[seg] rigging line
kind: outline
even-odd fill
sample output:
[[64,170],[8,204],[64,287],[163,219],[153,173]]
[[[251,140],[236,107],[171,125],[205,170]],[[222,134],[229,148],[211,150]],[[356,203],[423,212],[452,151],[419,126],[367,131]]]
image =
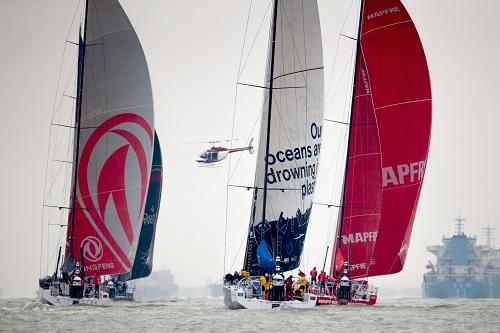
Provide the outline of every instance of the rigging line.
[[[279,78],[291,75],[308,72],[311,71],[320,70],[324,69],[324,66],[320,66],[322,67],[319,67],[307,69],[300,70],[292,72],[282,74],[273,78],[273,80],[275,80]],[[274,88],[277,89],[279,88]],[[306,51],[305,53],[307,53]]]
[[[250,138],[251,138],[257,124],[261,116],[261,113],[259,112],[250,132],[249,136],[247,138],[246,142],[249,142]],[[244,154],[240,154],[237,161],[232,173],[229,179],[228,183],[231,181],[235,174],[239,164],[242,159],[243,155]]]
[[334,89],[331,96],[330,96],[326,98],[327,104],[326,109],[329,109],[334,99],[334,97],[337,93],[337,92],[341,85],[343,79],[348,69],[351,69],[352,63],[352,59],[354,58],[355,50],[357,48],[353,48],[351,51],[350,61],[346,64],[337,84]]
[[[70,68],[70,73],[67,78],[65,83],[64,84],[64,88],[61,90],[64,92],[66,91],[70,83],[74,76],[75,72],[76,62],[73,62],[73,64]],[[54,108],[52,115],[51,116],[51,120],[52,122],[55,118],[57,113],[58,113],[62,106],[63,101],[65,96],[63,94],[60,99],[58,104],[54,106],[55,110]],[[56,95],[56,99],[55,104],[57,101],[57,97]],[[60,91],[58,90],[57,90],[56,94]]]
[[[286,13],[285,7],[282,3],[281,5],[283,13],[283,17],[284,17],[286,22],[286,26],[288,29],[291,38],[294,51],[297,56],[299,55],[298,49],[296,44],[292,27],[288,18],[287,11]],[[300,57],[299,56],[297,60],[299,67],[300,68],[304,68],[301,63]],[[298,73],[302,73],[306,71],[307,70],[301,70],[303,71],[298,71]],[[307,81],[306,77],[303,77],[304,81],[308,82]],[[304,38],[305,36],[304,30],[303,28]],[[284,57],[284,54],[281,56]],[[307,54],[307,49],[306,52]]]
[[[271,133],[271,129],[273,94],[273,86],[274,82],[272,79],[274,72],[276,45],[277,18],[278,12],[278,0],[274,0],[274,4],[272,24],[272,34],[270,46],[271,47],[270,60],[270,68],[269,72],[270,82],[270,88],[268,96],[267,114],[267,118],[265,150],[264,173],[264,184],[263,197],[262,204],[263,202],[262,216],[261,221],[264,222],[266,218],[267,193],[268,181],[267,177],[269,165],[268,157],[269,155]],[[275,257],[275,248],[273,248],[273,257]]]
[[[223,267],[223,275],[226,271],[227,241],[228,220],[229,196],[229,189],[226,185],[226,196],[225,215],[224,238],[224,244]],[[243,40],[239,63],[236,82],[238,82],[241,74],[242,68],[242,62],[245,46],[246,38],[248,30],[248,26],[252,5],[253,0],[249,0],[249,6]],[[233,145],[234,129],[237,105],[238,87],[238,83],[235,86],[235,95],[233,105],[233,112],[231,134],[230,148],[232,149]],[[228,170],[226,184],[227,185],[229,184],[231,177],[231,154],[229,154],[228,165]]]
[[[228,184],[227,187],[244,188],[248,190],[253,189],[262,190],[265,188],[263,187],[248,186],[242,185],[238,185]],[[268,191],[282,191],[280,192],[289,191],[301,191],[301,189],[299,188],[267,188]]]
[[[342,194],[342,207],[340,211],[340,217],[338,231],[339,229],[339,234],[337,236],[337,245],[335,250],[335,254],[341,247],[341,240],[342,230],[344,222],[345,212],[345,205],[347,186],[347,179],[349,167],[349,153],[350,147],[352,130],[350,125],[348,129],[347,156],[345,164],[344,179]],[[349,121],[352,125],[353,115],[354,114],[353,110],[355,99],[354,100],[356,86],[357,72],[358,62],[362,54],[358,54],[358,52],[362,52],[360,40],[361,33],[362,31],[363,17],[365,6],[364,0],[361,0],[360,7],[358,29],[357,33],[358,37],[356,44],[356,53],[355,58],[353,83],[352,87],[350,121]]]
[[324,119],[324,121],[335,123],[346,125],[351,125],[347,122],[337,121],[336,120]]
[[[241,69],[238,73],[238,80],[240,79],[246,66],[249,59],[251,53],[256,42],[257,38],[264,23],[270,8],[272,1],[273,0],[269,0],[267,8],[265,14],[264,14],[259,27],[256,34],[246,58]],[[243,55],[244,48],[242,49],[242,53]],[[247,21],[247,26],[248,24],[248,19]]]
[[246,238],[246,234],[242,239],[241,241],[238,249],[232,263],[230,267],[231,267],[229,271],[232,271],[233,268],[237,259],[238,259],[239,254],[242,248],[244,243],[245,243],[247,236]]
[[[330,78],[329,82],[326,96],[325,100],[329,100],[330,94],[329,96],[331,86],[333,79],[333,73],[335,66],[339,49],[340,36],[339,34],[337,41],[337,48],[336,48],[331,69]],[[353,5],[354,0],[352,0],[347,13],[345,16],[344,21],[343,23],[340,31],[343,31],[345,27],[349,13],[350,12]]]
[[[290,36],[292,40],[293,49],[295,53],[298,57],[297,61],[299,65],[299,68],[304,68],[301,63],[299,54],[295,40],[292,27],[289,20],[288,21],[288,16],[286,12],[285,7],[282,3],[281,6],[283,12],[282,21],[284,16],[286,23],[286,28],[287,26],[289,33],[290,31]],[[281,29],[281,39],[283,39],[283,29]],[[302,70],[297,72],[297,73],[301,73],[305,71],[306,70]],[[306,77],[303,77],[304,81],[306,81],[307,83]],[[304,33],[304,26],[302,26],[302,30]],[[302,18],[304,13],[302,10]],[[284,60],[283,62],[282,61],[283,65],[285,64]],[[282,54],[283,59],[284,58],[284,54]],[[305,40],[305,33],[304,35],[303,34]],[[280,77],[279,75],[277,78]],[[293,10],[293,5],[292,8]],[[293,17],[293,12],[292,15]],[[275,79],[274,77],[273,80]]]
[[87,39],[89,0],[86,0],[85,5],[85,13],[83,33],[83,41],[81,49],[81,54],[79,48],[78,69],[81,74],[78,78],[77,87],[77,95],[79,98],[75,110],[75,124],[77,127],[75,135],[76,141],[74,156],[75,163],[74,164],[74,173],[73,175],[74,179],[71,204],[72,208],[71,221],[71,234],[69,238],[70,242],[70,254],[76,258],[76,256],[73,252],[73,248],[75,224],[75,209],[77,192],[78,180],[80,145],[80,134],[83,93],[83,87],[85,72],[85,55]]
[[[327,237],[324,246],[327,246],[329,240],[333,240],[334,245],[336,241],[336,230],[338,229],[339,217],[336,213],[336,219],[334,217],[334,210],[330,210],[329,222],[327,230]],[[342,172],[337,172],[334,180],[334,184],[340,184],[340,186],[334,186],[335,190],[331,194],[331,201],[333,202],[334,197],[340,197],[338,201],[342,200],[342,187],[343,182],[341,180],[342,176]],[[349,106],[347,101],[351,100],[352,92],[349,95],[349,88],[354,83],[346,85],[347,94],[346,92],[345,96],[344,111],[343,118],[346,118],[346,116],[349,112]],[[345,161],[348,153],[347,149],[343,149],[342,154],[335,169],[339,170],[343,169],[341,161]],[[346,145],[348,135],[348,131],[346,129],[342,140],[339,144],[337,155],[340,153],[340,148]],[[353,62],[351,60],[345,67],[341,77],[343,77],[346,73],[347,69],[352,69],[353,74],[355,70]],[[335,88],[331,100],[330,98],[329,106],[333,100],[333,97],[339,89],[341,80],[339,82]],[[356,48],[352,48],[351,53],[351,59],[352,59],[356,56],[354,56]],[[330,231],[333,229],[334,223],[336,226],[335,231]],[[349,12],[353,4],[352,0]],[[335,251],[332,251],[332,259]],[[349,77],[353,78],[354,74]],[[338,223],[335,223],[335,219]]]
[[[271,89],[268,87],[262,86],[260,85],[248,84],[240,82],[238,82],[237,85],[247,86],[252,87],[264,89]],[[307,86],[288,86],[286,87],[274,87],[273,90],[288,89],[292,89],[307,88]]]
[[[78,128],[76,126],[60,124],[56,123],[51,123],[51,125],[59,127],[61,127],[74,129]],[[100,127],[98,126],[82,126],[84,127],[80,127],[80,129],[95,129]]]
[[356,41],[358,39],[355,38],[341,33],[340,36],[342,36],[349,39]]
[[[64,61],[64,57],[66,52],[67,45],[65,42],[64,45],[59,68],[59,72],[57,81],[56,86],[56,91],[54,99],[51,118],[53,119],[55,113],[60,81],[62,76],[62,69]],[[43,245],[43,240],[44,222],[43,218],[44,214],[44,208],[42,204],[41,229],[40,246],[39,269],[39,277],[41,277],[42,267]],[[45,197],[46,194],[47,178],[49,162],[50,146],[50,140],[52,133],[51,127],[49,130],[48,146],[47,150],[46,165],[44,185],[44,191],[42,197]],[[67,40],[75,20],[76,14],[78,13],[78,9],[80,5],[81,0],[79,0],[74,12],[70,27],[69,28],[65,40]]]
[[[71,207],[60,206],[54,205],[48,205],[44,204],[45,207],[50,208],[58,208],[60,210],[65,209],[69,210],[74,208]],[[75,206],[74,210],[85,210],[90,211],[88,210],[93,210],[93,208],[84,208],[86,207],[76,208]]]

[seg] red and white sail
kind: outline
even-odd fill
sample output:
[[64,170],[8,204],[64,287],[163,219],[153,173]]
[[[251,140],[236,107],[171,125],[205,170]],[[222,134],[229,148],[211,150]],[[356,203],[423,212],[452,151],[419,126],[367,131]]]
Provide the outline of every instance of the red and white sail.
[[[345,260],[349,260],[351,277],[363,277],[389,274],[398,272],[403,269],[427,161],[431,126],[431,87],[425,55],[416,29],[407,11],[399,0],[365,0],[361,13],[360,40],[358,44],[348,157],[348,163],[344,196],[343,220],[338,225],[337,236],[341,233],[339,246],[337,237],[336,250]],[[332,271],[336,268],[332,260]]]
[[149,74],[144,54],[136,33],[117,0],[89,0],[86,23],[85,51],[81,92],[81,113],[79,143],[76,162],[76,195],[74,202],[75,220],[70,213],[68,225],[66,257],[73,255],[75,260],[84,262],[86,275],[127,273],[131,270],[139,237],[150,174],[154,136],[153,101]]

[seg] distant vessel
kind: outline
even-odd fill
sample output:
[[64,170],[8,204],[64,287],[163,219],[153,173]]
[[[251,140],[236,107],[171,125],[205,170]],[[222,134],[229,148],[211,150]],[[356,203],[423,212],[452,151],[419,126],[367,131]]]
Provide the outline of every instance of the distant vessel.
[[456,233],[451,238],[443,237],[441,245],[427,246],[428,251],[436,256],[437,260],[435,266],[430,260],[426,267],[428,271],[423,275],[422,292],[424,297],[441,298],[500,298],[500,248],[494,248],[493,228],[489,227],[485,228],[487,239],[487,245],[477,245],[476,237],[467,236],[463,231],[463,223],[464,219],[459,216],[456,220]]
[[178,285],[176,284],[174,275],[168,270],[161,270],[157,271],[153,271],[148,277],[141,279],[136,282],[136,288],[135,295],[136,299],[159,300],[171,300],[177,297],[178,291]]
[[[154,210],[151,225],[155,226],[161,186],[161,166],[159,178],[154,174],[159,170],[152,169],[153,149],[160,155],[158,141],[155,137],[152,90],[146,60],[139,40],[127,16],[117,0],[86,0],[85,5],[85,16],[83,34],[79,33],[76,102],[74,126],[65,126],[74,129],[71,193],[68,207],[57,207],[68,209],[66,241],[63,264],[59,267],[61,252],[60,248],[54,274],[39,280],[39,295],[42,302],[53,305],[92,304],[106,304],[110,299],[133,298],[132,290],[127,288],[126,280],[150,274],[154,228],[147,235],[142,233],[145,216]],[[100,280],[101,276],[112,277],[103,286]],[[144,264],[138,261],[137,256],[144,256]],[[138,245],[141,252],[136,254]]]
[[223,283],[216,282],[212,283],[208,282],[207,285],[207,287],[209,291],[209,295],[213,297],[222,297],[223,295]]

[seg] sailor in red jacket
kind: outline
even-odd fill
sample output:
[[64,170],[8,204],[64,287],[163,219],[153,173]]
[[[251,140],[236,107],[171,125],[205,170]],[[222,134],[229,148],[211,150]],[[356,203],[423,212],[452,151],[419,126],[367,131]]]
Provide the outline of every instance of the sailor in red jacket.
[[315,287],[317,283],[317,277],[318,273],[315,266],[314,268],[313,266],[313,268],[310,273],[311,278],[311,282]]
[[326,284],[328,278],[327,274],[323,271],[321,271],[321,273],[319,275],[320,288],[320,292],[324,293],[325,292]]
[[94,293],[95,297],[99,297],[99,288],[101,281],[100,275],[96,273],[93,278],[94,289]]

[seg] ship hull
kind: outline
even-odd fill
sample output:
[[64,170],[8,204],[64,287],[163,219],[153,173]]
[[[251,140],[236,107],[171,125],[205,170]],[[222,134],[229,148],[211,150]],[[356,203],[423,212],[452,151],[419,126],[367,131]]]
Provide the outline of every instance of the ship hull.
[[105,297],[100,297],[96,298],[92,297],[72,298],[68,296],[64,296],[58,295],[54,293],[49,289],[44,289],[40,288],[38,292],[38,296],[41,302],[41,303],[54,306],[61,306],[84,305],[109,305],[111,302],[106,293]]
[[438,281],[424,282],[422,286],[422,291],[423,297],[434,298],[468,298],[472,299],[481,298],[500,298],[500,278],[496,278],[496,281],[464,281],[460,282],[454,281]]
[[274,301],[265,300],[258,298],[252,298],[246,297],[244,289],[234,285],[232,286],[224,286],[224,302],[226,307],[232,310],[242,309],[261,310],[268,310],[278,308],[288,308],[303,309],[314,308],[316,305],[316,296],[306,293],[304,296],[304,300]]

